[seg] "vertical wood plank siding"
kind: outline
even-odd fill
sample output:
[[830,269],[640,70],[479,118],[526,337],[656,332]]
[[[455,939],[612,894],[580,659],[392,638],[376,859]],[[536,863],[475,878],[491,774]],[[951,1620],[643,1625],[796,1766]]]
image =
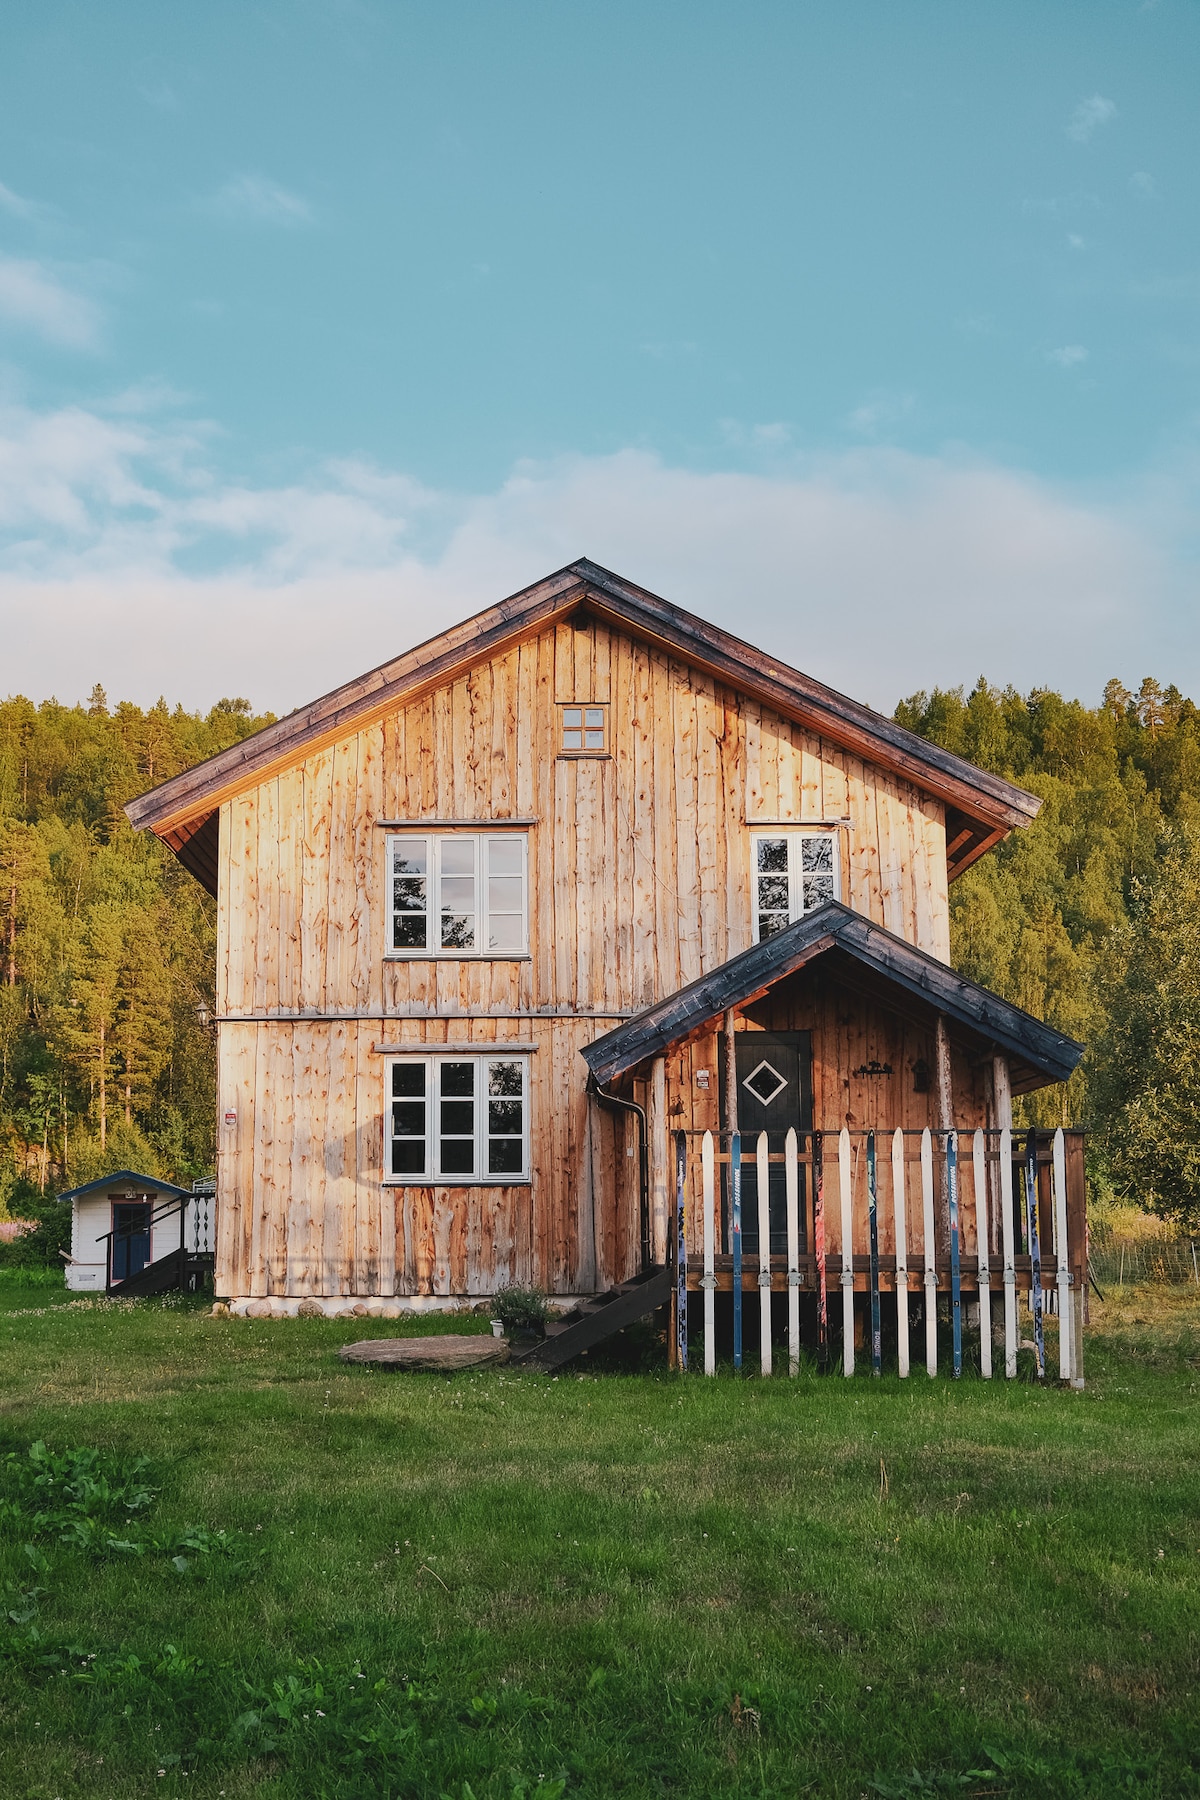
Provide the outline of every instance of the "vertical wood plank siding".
[[[750,831],[757,823],[836,821],[847,903],[945,961],[950,947],[942,805],[669,657],[595,623],[552,627],[221,807],[217,989],[221,1111],[237,1110],[237,1127],[221,1127],[219,1290],[234,1294],[334,1292],[487,1293],[501,1280],[533,1280],[562,1293],[619,1279],[637,1265],[637,1161],[631,1122],[589,1105],[580,1048],[613,1022],[716,966],[751,943]],[[527,1187],[382,1188],[384,1063],[373,1044],[495,1041],[537,1043],[530,1065],[533,1182]],[[386,836],[375,821],[424,817],[469,821],[531,816],[529,959],[389,962]],[[888,1129],[900,1121],[886,1083],[844,1089],[847,1071],[875,1057],[905,1071],[920,1050],[913,1032],[889,1015],[851,1019],[829,996],[812,1000],[814,1041],[822,1043],[817,1111],[840,1121],[848,1111]],[[668,1112],[686,1087],[688,1124],[716,1106],[716,1045],[667,1060]],[[606,705],[610,754],[595,760],[558,757],[559,702]],[[713,1070],[709,1094],[694,1089],[693,1068]]]

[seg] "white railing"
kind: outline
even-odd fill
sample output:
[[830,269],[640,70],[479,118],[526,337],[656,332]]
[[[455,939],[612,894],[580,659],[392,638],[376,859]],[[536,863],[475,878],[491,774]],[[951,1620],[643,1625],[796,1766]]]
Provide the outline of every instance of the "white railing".
[[[885,1310],[894,1309],[894,1339],[888,1318],[889,1357],[902,1379],[910,1374],[910,1326],[914,1298],[924,1314],[926,1372],[933,1378],[939,1372],[939,1300],[947,1303],[950,1372],[957,1378],[964,1370],[964,1336],[977,1339],[979,1374],[992,1378],[993,1293],[1003,1293],[1004,1376],[1017,1375],[1021,1295],[1026,1296],[1036,1374],[1046,1374],[1045,1314],[1058,1315],[1058,1375],[1064,1382],[1081,1380],[1081,1286],[1086,1264],[1070,1248],[1084,1244],[1083,1219],[1068,1220],[1065,1132],[1029,1134],[1019,1142],[1011,1131],[804,1133],[791,1129],[775,1151],[769,1138],[703,1133],[695,1156],[695,1134],[675,1133],[676,1191],[672,1254],[676,1274],[672,1352],[678,1367],[688,1366],[688,1289],[702,1292],[704,1373],[716,1371],[716,1296],[723,1286],[732,1291],[733,1366],[743,1365],[743,1293],[758,1290],[759,1369],[769,1375],[773,1369],[772,1292],[786,1283],[788,1366],[795,1375],[801,1362],[801,1296],[814,1299],[818,1363],[855,1374],[857,1307],[862,1303],[872,1373],[882,1373]],[[747,1168],[754,1171],[757,1248],[745,1249],[742,1202]],[[772,1252],[772,1169],[783,1163],[783,1223],[774,1230],[783,1250]],[[831,1323],[830,1290],[841,1287],[840,1330]],[[973,1318],[963,1297],[978,1307]]]

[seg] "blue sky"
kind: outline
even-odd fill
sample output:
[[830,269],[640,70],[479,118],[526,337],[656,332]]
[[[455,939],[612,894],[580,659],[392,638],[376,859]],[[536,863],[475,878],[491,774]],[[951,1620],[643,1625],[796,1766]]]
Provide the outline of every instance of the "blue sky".
[[99,677],[114,692],[203,703],[232,688],[284,709],[581,553],[611,565],[880,706],[932,681],[1049,681],[1093,697],[1108,674],[1156,674],[1200,690],[1195,517],[1200,356],[1200,11],[1192,0],[1008,0],[558,4],[84,3],[11,5],[0,30],[0,603],[10,687],[73,699]]

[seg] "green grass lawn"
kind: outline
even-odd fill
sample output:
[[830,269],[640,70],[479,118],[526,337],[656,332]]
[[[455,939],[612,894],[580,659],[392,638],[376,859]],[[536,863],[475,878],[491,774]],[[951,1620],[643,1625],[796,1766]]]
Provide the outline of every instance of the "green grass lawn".
[[[581,1796],[1014,1795],[1200,1795],[1200,1304],[1186,1291],[1154,1297],[1143,1290],[1095,1309],[1084,1394],[1003,1382],[639,1376],[406,1376],[339,1365],[340,1343],[398,1331],[391,1321],[217,1321],[183,1304],[49,1308],[37,1291],[4,1300],[3,1479],[0,1794],[49,1800],[79,1796],[420,1796],[506,1800]],[[60,1456],[83,1446],[102,1452],[98,1461]],[[60,1460],[29,1458],[38,1439]],[[465,1329],[455,1320],[398,1329]]]

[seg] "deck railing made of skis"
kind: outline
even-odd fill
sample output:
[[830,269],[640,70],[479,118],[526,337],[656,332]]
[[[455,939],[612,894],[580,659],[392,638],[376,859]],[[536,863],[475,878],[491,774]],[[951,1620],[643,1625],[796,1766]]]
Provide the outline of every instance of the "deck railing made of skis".
[[[743,1291],[759,1290],[759,1369],[769,1375],[774,1363],[770,1293],[787,1285],[789,1371],[797,1373],[801,1352],[801,1295],[815,1299],[818,1362],[852,1376],[856,1370],[855,1294],[865,1295],[867,1354],[873,1374],[882,1374],[885,1319],[895,1349],[888,1362],[905,1379],[912,1368],[914,1327],[923,1337],[923,1362],[929,1377],[939,1374],[938,1303],[948,1312],[949,1371],[957,1379],[964,1371],[964,1340],[973,1340],[981,1376],[993,1376],[993,1298],[1002,1306],[1003,1375],[1016,1377],[1020,1344],[1019,1295],[1026,1296],[1037,1376],[1046,1376],[1045,1317],[1058,1315],[1058,1379],[1078,1384],[1082,1378],[1082,1290],[1087,1271],[1081,1133],[988,1131],[796,1132],[776,1134],[673,1133],[674,1191],[668,1246],[675,1277],[671,1358],[680,1369],[688,1366],[688,1291],[702,1291],[704,1372],[716,1371],[716,1292],[732,1289],[734,1368],[743,1366]],[[771,1173],[782,1165],[787,1249],[771,1251]],[[744,1247],[746,1170],[754,1170],[750,1226],[758,1241]]]

